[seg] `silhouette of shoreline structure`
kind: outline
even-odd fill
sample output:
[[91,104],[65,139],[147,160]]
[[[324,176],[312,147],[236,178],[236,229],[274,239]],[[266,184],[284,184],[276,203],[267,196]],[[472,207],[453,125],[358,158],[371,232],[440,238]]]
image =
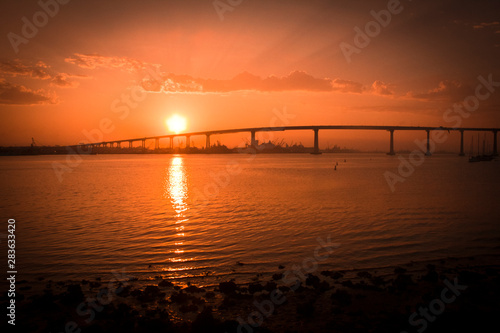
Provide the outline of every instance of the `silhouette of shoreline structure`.
[[[430,137],[432,131],[458,131],[460,135],[460,156],[464,156],[464,135],[465,131],[474,132],[493,132],[493,155],[498,155],[497,148],[497,134],[500,128],[468,128],[442,127],[398,126],[379,126],[359,125],[355,126],[345,125],[325,125],[323,126],[296,126],[247,128],[197,132],[174,134],[139,138],[88,143],[66,146],[37,146],[33,144],[27,147],[0,147],[0,155],[28,155],[51,154],[66,154],[70,153],[85,154],[149,153],[208,153],[212,154],[233,153],[303,153],[320,154],[324,152],[359,152],[351,149],[341,149],[337,147],[320,150],[319,145],[319,130],[378,130],[390,132],[388,155],[395,155],[394,142],[394,132],[399,131],[425,131],[427,135],[426,154],[431,156]],[[279,132],[292,130],[312,130],[314,134],[314,147],[305,147],[301,144],[289,145],[283,142],[270,142],[260,144],[256,138],[256,132]],[[225,134],[241,133],[242,132],[250,132],[250,143],[243,148],[229,148],[218,141],[215,145],[211,145],[210,140],[211,136]],[[205,147],[199,148],[190,146],[192,136],[205,136],[206,142]],[[185,148],[174,147],[174,139],[185,137]],[[160,143],[161,139],[167,139],[169,144],[167,147],[161,147]],[[134,147],[134,142],[141,142],[141,147]],[[148,148],[154,141],[154,149]],[[123,143],[125,146],[128,142],[128,147],[122,147]],[[145,145],[149,141],[149,146]]]

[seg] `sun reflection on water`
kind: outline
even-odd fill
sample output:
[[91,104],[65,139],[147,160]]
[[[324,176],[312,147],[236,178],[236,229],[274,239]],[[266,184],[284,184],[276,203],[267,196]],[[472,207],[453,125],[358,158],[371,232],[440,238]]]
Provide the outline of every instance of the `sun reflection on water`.
[[[174,242],[175,248],[172,252],[177,255],[182,255],[185,251],[181,248],[184,244],[185,230],[185,223],[189,220],[186,215],[187,210],[189,209],[187,203],[188,194],[187,179],[185,168],[183,164],[183,157],[177,156],[171,160],[171,164],[168,168],[168,180],[166,183],[166,193],[170,201],[175,214],[175,226],[176,236],[180,238]],[[183,262],[188,261],[188,259],[176,257],[178,258],[170,258],[169,261],[174,262]],[[187,268],[184,267],[179,269],[167,269],[170,271],[184,270]]]
[[168,191],[172,206],[177,215],[175,216],[178,218],[177,222],[180,223],[186,220],[184,213],[188,208],[186,203],[187,195],[187,182],[182,157],[174,157],[171,162],[168,173],[169,177],[168,184]]

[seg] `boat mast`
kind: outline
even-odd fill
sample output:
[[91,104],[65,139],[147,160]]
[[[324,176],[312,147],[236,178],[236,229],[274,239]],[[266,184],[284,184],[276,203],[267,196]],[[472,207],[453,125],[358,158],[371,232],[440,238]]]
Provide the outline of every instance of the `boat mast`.
[[470,155],[468,156],[472,157],[474,155],[473,152],[474,143],[473,142],[473,136],[471,136],[471,142],[470,151]]
[[478,150],[477,154],[479,157],[480,153],[480,136],[478,132]]
[[483,140],[483,155],[487,154],[486,153],[485,147],[486,143],[485,144],[486,140],[485,142],[485,136],[487,135],[484,135]]

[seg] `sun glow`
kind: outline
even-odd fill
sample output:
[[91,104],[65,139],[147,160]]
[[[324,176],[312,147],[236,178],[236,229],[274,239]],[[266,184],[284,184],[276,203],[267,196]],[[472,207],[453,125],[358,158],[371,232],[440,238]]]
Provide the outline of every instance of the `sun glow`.
[[173,132],[177,134],[184,131],[185,130],[187,126],[187,122],[186,118],[183,117],[178,115],[174,115],[172,116],[166,120],[166,123],[170,132]]

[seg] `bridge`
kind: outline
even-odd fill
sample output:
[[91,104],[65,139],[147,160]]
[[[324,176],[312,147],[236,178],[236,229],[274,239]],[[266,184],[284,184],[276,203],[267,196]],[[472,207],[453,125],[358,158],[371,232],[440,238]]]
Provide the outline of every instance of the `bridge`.
[[141,142],[142,148],[145,149],[147,140],[155,140],[155,150],[160,149],[160,139],[169,139],[170,147],[172,150],[175,137],[186,137],[186,148],[190,147],[191,136],[206,136],[206,148],[210,148],[210,136],[215,135],[248,132],[250,136],[251,147],[256,147],[257,143],[255,136],[257,132],[291,131],[302,130],[314,131],[314,147],[313,154],[321,154],[319,147],[319,130],[377,130],[389,132],[389,150],[388,155],[395,155],[394,144],[394,131],[425,131],[427,134],[427,155],[431,155],[430,148],[430,135],[431,131],[455,131],[459,132],[461,136],[460,145],[460,156],[464,156],[464,132],[469,131],[493,132],[493,154],[497,155],[497,134],[500,128],[468,128],[446,127],[395,126],[343,125],[324,125],[320,126],[295,126],[273,127],[261,127],[232,129],[185,133],[146,137],[131,139],[106,141],[93,143],[87,143],[71,146],[69,147],[86,149],[100,147],[121,147],[121,143],[128,143],[131,149],[134,142]]

